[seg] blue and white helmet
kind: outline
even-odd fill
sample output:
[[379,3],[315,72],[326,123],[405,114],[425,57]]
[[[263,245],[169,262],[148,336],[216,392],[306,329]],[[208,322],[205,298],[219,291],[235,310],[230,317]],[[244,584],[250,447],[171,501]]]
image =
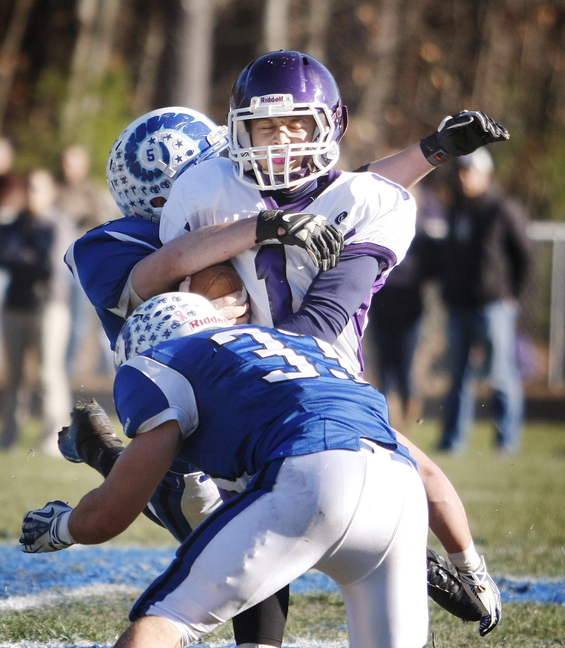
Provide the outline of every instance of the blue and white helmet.
[[230,322],[219,313],[205,297],[192,293],[172,292],[158,295],[146,301],[133,311],[124,324],[117,339],[114,352],[114,362],[116,370],[125,362],[162,342],[183,337],[206,330],[233,326]]
[[116,140],[110,151],[106,167],[106,178],[113,197],[123,215],[143,218],[156,221],[160,219],[162,208],[168,197],[173,183],[186,169],[223,152],[227,147],[227,129],[223,126],[218,126],[203,114],[184,107],[168,107],[154,110],[138,118],[127,127]]

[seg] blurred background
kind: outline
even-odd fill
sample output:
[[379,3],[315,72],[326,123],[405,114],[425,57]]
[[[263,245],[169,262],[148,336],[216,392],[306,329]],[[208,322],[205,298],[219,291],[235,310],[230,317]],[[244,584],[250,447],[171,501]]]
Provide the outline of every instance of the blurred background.
[[[528,231],[536,251],[534,272],[522,303],[519,350],[530,416],[564,417],[565,297],[565,6],[564,0],[187,0],[2,0],[0,7],[0,135],[9,138],[14,148],[13,171],[20,175],[42,167],[63,182],[62,156],[69,147],[78,147],[89,154],[89,177],[106,199],[94,221],[83,218],[81,228],[117,216],[104,185],[106,156],[115,138],[132,119],[156,107],[185,104],[224,124],[231,86],[241,69],[258,54],[282,48],[297,49],[318,57],[333,72],[350,113],[350,126],[343,143],[339,168],[350,169],[408,146],[436,129],[443,117],[464,109],[484,111],[510,130],[511,141],[491,146],[499,183],[523,204],[531,219]],[[423,335],[416,356],[415,372],[426,411],[432,414],[446,387],[444,367],[444,317],[436,286],[426,286]],[[112,373],[94,323],[87,342],[79,346],[70,371],[74,390],[106,390]],[[379,377],[368,340],[367,376],[378,385]],[[433,185],[441,185],[441,174],[433,174]]]

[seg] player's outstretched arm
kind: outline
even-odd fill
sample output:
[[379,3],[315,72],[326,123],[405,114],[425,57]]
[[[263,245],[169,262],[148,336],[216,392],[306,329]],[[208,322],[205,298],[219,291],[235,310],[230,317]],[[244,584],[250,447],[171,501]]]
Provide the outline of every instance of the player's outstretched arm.
[[135,437],[119,456],[110,473],[100,487],[87,493],[74,509],[61,502],[51,502],[46,507],[25,513],[20,541],[22,551],[29,553],[56,551],[76,543],[87,544],[96,544],[104,542],[120,534],[134,521],[147,505],[154,491],[166,473],[178,451],[182,439],[179,426],[175,421],[169,421],[150,431]]
[[402,151],[393,155],[374,161],[358,170],[372,172],[384,177],[406,188],[410,188],[418,182],[435,168],[426,159],[422,153],[419,143],[415,143]]
[[506,128],[481,111],[464,111],[452,116],[445,117],[435,132],[425,137],[421,141],[394,155],[372,162],[362,169],[381,175],[405,187],[410,188],[436,167],[454,157],[466,155],[485,145],[508,140],[510,136]]

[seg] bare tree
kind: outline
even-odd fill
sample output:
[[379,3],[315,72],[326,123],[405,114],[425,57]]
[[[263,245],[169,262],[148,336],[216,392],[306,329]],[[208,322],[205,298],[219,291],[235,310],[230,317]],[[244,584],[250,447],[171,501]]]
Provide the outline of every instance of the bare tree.
[[[369,72],[356,117],[352,124],[354,133],[358,135],[356,148],[364,159],[373,159],[376,150],[385,143],[384,131],[376,126],[381,123],[388,103],[394,95],[396,82],[397,59],[401,29],[400,7],[397,0],[382,0],[378,13],[374,7],[367,4],[360,8],[360,16],[369,26],[368,32],[373,34],[368,40],[366,49],[369,55]],[[362,132],[363,136],[358,136]]]
[[21,0],[13,5],[13,12],[5,38],[0,53],[0,133],[3,129],[8,102],[19,55],[20,53],[21,42],[28,22],[30,12],[33,4],[33,0]]
[[281,49],[285,49],[289,47],[289,30],[290,8],[290,0],[267,0],[265,4],[264,25],[264,50],[269,52]]
[[308,30],[306,44],[306,52],[323,62],[325,59],[326,45],[332,7],[332,0],[309,0]]
[[70,142],[79,137],[80,129],[85,122],[84,116],[91,116],[103,108],[98,85],[106,72],[112,49],[113,37],[117,16],[123,0],[79,0],[76,8],[79,25],[79,31],[72,59],[71,72],[67,101],[63,118],[63,131]]
[[182,0],[182,7],[184,14],[184,19],[177,35],[180,55],[179,76],[177,86],[177,103],[189,106],[206,114],[209,110],[212,65],[214,44],[213,38],[216,7],[216,0]]
[[167,42],[166,27],[166,21],[160,5],[152,3],[150,7],[150,13],[147,32],[143,44],[141,58],[133,102],[133,107],[135,114],[141,114],[151,109],[155,91],[161,61]]

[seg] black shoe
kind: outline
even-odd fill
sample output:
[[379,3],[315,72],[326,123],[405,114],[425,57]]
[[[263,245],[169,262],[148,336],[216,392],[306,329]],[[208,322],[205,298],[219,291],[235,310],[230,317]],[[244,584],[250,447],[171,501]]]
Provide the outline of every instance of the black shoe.
[[93,399],[90,403],[77,405],[71,412],[71,424],[67,427],[63,427],[59,433],[58,440],[58,446],[61,453],[67,460],[76,463],[86,463],[105,476],[107,476],[116,457],[124,449],[124,444],[116,435],[110,420],[103,408]]

